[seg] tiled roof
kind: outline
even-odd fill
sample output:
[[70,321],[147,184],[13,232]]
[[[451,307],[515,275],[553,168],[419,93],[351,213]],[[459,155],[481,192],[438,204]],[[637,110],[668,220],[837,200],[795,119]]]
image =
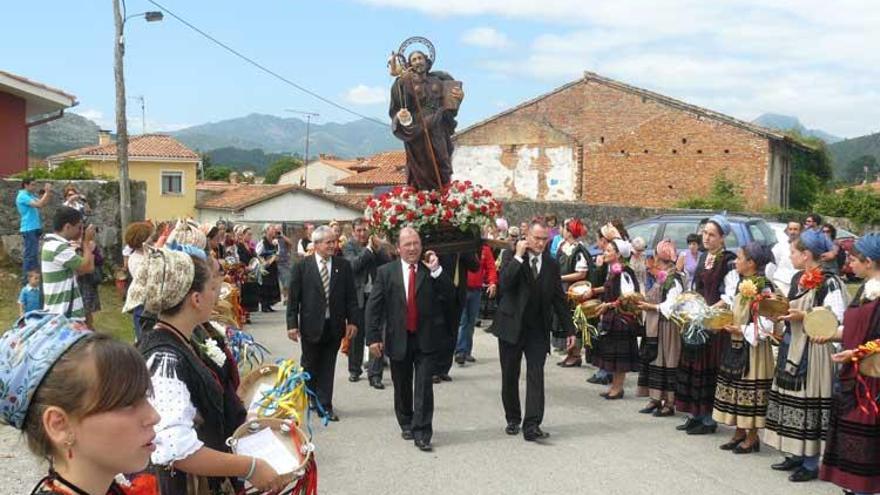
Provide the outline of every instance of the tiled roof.
[[76,102],[76,97],[73,95],[56,88],[35,81],[22,76],[21,76],[4,71],[0,71],[0,75],[14,79],[26,84],[56,93],[57,94]]
[[199,201],[196,208],[238,211],[286,193],[294,191],[320,198],[356,211],[364,208],[365,202],[354,195],[344,194],[328,194],[294,185],[238,184],[221,183],[217,181],[205,181],[197,184],[197,190],[215,192]]
[[[200,156],[172,137],[164,134],[145,134],[130,137],[128,146],[129,158],[147,158],[178,159],[198,161]],[[78,157],[104,157],[115,158],[117,146],[116,142],[76,149],[50,156],[46,159],[53,162],[63,158]]]
[[371,196],[363,194],[357,194],[347,193],[343,194],[333,193],[325,193],[323,194],[329,198],[348,205],[357,209],[364,209]]
[[378,153],[360,162],[358,166],[367,170],[342,179],[335,182],[335,185],[345,187],[365,187],[389,185],[402,185],[406,183],[406,156],[404,150],[397,150]]
[[355,160],[329,159],[323,158],[322,159],[316,160],[310,163],[310,165],[316,162],[320,162],[327,165],[347,172],[351,172],[351,167],[359,162]]

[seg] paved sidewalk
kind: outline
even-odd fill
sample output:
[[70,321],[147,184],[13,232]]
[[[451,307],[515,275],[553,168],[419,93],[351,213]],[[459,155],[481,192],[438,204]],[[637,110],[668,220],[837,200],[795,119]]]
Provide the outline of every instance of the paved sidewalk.
[[[556,356],[549,356],[546,371],[547,406],[543,428],[553,435],[542,445],[505,435],[496,340],[478,328],[475,333],[475,363],[452,369],[453,382],[435,385],[434,452],[426,454],[400,438],[394,415],[390,375],[385,375],[386,390],[372,390],[365,379],[357,383],[347,382],[347,357],[339,356],[334,404],[341,421],[325,428],[313,421],[319,469],[319,491],[322,495],[391,494],[445,495],[500,494],[744,494],[779,495],[841,493],[835,486],[821,482],[791,484],[785,475],[768,469],[781,456],[763,445],[759,454],[737,456],[717,449],[732,433],[726,428],[711,436],[689,437],[673,430],[682,418],[655,418],[637,413],[646,400],[633,397],[636,375],[628,377],[625,400],[608,402],[597,396],[604,388],[584,383],[592,369],[563,369],[555,366]],[[18,494],[29,489],[42,473],[8,427],[0,430],[0,494]],[[251,331],[277,355],[298,358],[299,348],[285,338],[283,311],[272,314],[256,314]]]

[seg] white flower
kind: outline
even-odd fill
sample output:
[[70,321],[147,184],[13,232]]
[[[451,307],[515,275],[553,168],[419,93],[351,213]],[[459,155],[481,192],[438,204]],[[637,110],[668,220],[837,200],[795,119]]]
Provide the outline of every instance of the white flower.
[[872,301],[880,298],[880,279],[872,278],[865,283],[863,296],[865,300]]
[[227,356],[220,348],[215,339],[211,338],[207,338],[204,344],[203,349],[206,355],[219,367],[221,367],[225,364]]

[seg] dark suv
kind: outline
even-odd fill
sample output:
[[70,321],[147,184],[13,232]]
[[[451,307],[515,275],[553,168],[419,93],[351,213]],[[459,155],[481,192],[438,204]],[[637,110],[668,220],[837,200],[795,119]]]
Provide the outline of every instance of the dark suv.
[[[630,239],[641,237],[645,240],[648,247],[647,254],[653,256],[653,249],[661,240],[668,238],[674,241],[675,246],[678,251],[686,249],[687,245],[686,239],[689,234],[697,233],[701,222],[713,215],[702,213],[683,213],[677,214],[661,215],[638,221],[626,226]],[[731,231],[725,238],[725,246],[729,249],[735,249],[755,240],[770,247],[777,242],[776,234],[763,218],[734,215],[728,215],[727,218],[731,224]]]

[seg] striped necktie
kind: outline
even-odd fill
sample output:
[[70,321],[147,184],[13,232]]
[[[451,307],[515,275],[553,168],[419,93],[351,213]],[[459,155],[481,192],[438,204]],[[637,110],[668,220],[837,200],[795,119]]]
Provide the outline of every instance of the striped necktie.
[[320,273],[322,281],[325,297],[325,301],[329,306],[330,286],[330,277],[329,272],[327,266],[327,260],[322,258],[321,257],[320,264]]

